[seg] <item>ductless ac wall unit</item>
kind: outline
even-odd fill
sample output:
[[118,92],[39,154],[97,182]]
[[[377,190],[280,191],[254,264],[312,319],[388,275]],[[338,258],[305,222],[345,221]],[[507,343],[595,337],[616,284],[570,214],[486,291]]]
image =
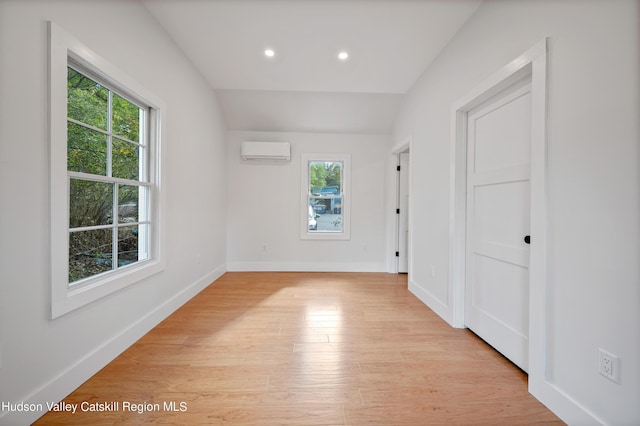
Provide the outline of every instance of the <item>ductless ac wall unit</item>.
[[241,143],[241,156],[243,160],[269,160],[290,161],[290,144],[286,142],[268,142],[246,141]]

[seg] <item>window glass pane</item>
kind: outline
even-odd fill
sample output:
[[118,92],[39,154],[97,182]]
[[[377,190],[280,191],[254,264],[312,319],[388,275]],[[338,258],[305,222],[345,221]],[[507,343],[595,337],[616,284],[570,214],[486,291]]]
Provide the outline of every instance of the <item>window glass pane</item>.
[[309,202],[311,210],[309,216],[309,231],[326,232],[342,232],[343,228],[343,221],[341,205],[341,198],[310,197]]
[[118,230],[118,267],[122,267],[146,258],[146,255],[141,252],[140,247],[140,228],[147,225],[141,225],[139,226],[130,226],[120,227]]
[[340,161],[311,161],[309,164],[309,186],[310,190],[309,203],[310,208],[309,231],[314,232],[343,232],[342,203],[342,177],[343,163]]
[[112,223],[113,207],[113,184],[109,183],[70,179],[70,196],[69,227],[74,228],[86,226],[106,225]]
[[112,124],[112,132],[127,139],[135,142],[139,142],[140,124],[140,108],[127,100],[115,94],[112,94],[112,114],[113,119]]
[[107,136],[101,133],[76,124],[68,121],[68,142],[67,154],[68,170],[106,176],[107,168]]
[[71,68],[68,68],[68,100],[67,113],[68,117],[101,129],[106,130],[108,117],[108,90],[96,82]]
[[309,162],[309,187],[312,195],[334,196],[342,194],[342,162]]
[[[143,261],[141,260],[146,260],[150,258],[149,244],[150,238],[149,240],[150,224],[138,224],[138,260]],[[144,188],[141,189],[145,190]]]
[[118,201],[119,223],[124,223],[139,222],[139,203],[140,199],[139,195],[140,187],[129,185],[120,185],[118,191]]
[[93,276],[112,269],[112,229],[100,229],[94,230],[69,233],[69,284],[81,279]]
[[112,139],[112,177],[135,180],[139,180],[139,148],[137,145],[115,138]]

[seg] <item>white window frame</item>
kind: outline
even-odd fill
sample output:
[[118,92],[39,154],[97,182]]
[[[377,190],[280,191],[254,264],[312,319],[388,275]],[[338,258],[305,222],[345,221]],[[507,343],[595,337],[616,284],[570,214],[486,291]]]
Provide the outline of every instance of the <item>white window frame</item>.
[[[53,23],[49,21],[49,82],[50,195],[51,305],[51,318],[56,318],[160,272],[165,268],[163,233],[163,206],[161,195],[161,160],[160,139],[163,127],[162,114],[166,107],[161,99],[92,51],[74,37]],[[81,285],[69,286],[69,173],[67,169],[67,67],[70,61],[80,66],[109,85],[112,89],[129,94],[148,107],[147,120],[148,124],[147,171],[150,184],[149,233],[148,259],[82,280]]]
[[[301,156],[301,196],[300,239],[315,240],[350,240],[350,207],[351,203],[350,192],[351,158],[350,154],[323,154],[303,153]],[[340,162],[343,164],[342,173],[342,204],[341,208],[343,219],[343,224],[342,231],[309,231],[308,226],[309,196],[310,198],[311,190],[309,183],[309,166],[311,162]]]

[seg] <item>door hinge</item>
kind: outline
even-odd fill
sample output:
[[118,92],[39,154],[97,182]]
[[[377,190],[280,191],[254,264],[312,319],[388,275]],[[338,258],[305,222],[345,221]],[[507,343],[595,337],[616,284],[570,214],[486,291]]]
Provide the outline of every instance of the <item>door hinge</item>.
[[396,257],[399,257],[399,251],[396,251],[395,254]]
[[400,208],[396,209],[396,214],[400,214],[400,209],[398,209]]
[[398,164],[396,170],[399,171],[401,170],[401,166],[399,165]]

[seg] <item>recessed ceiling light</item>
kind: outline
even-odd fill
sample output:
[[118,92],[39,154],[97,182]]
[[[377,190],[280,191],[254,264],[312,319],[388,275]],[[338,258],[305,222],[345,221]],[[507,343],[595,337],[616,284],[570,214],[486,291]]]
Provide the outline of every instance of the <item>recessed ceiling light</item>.
[[339,51],[338,57],[341,61],[345,61],[349,58],[349,54],[345,51],[341,51],[340,53]]
[[272,49],[265,49],[264,54],[268,57],[274,57],[275,55],[275,51]]

